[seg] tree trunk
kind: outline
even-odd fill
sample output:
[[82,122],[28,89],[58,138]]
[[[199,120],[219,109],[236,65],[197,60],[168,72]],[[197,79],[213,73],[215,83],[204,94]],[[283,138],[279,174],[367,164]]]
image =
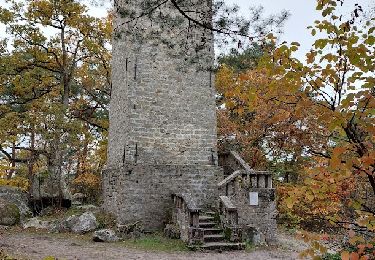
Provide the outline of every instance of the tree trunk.
[[7,180],[10,180],[13,176],[14,172],[15,174],[16,161],[15,163],[16,159],[16,148],[15,150],[16,145],[14,141],[12,144],[12,153],[11,164],[11,168],[8,173],[7,176]]
[[34,177],[33,179],[34,173],[34,163],[36,158],[35,157],[35,132],[34,125],[32,125],[31,131],[30,142],[30,146],[31,150],[30,159],[28,165],[28,172],[29,190],[29,197],[31,198],[33,194],[33,185]]

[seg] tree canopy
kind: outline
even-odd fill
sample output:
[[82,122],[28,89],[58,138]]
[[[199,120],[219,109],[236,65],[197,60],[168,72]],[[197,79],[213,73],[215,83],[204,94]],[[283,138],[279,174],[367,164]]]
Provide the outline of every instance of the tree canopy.
[[[358,232],[374,232],[375,210],[375,164],[374,77],[374,30],[373,19],[360,23],[362,8],[356,4],[351,19],[347,20],[335,13],[340,4],[335,1],[317,1],[317,9],[321,12],[322,20],[317,20],[310,28],[312,36],[316,39],[305,60],[299,60],[292,54],[299,49],[299,43],[284,44],[264,53],[257,65],[244,71],[239,71],[231,62],[222,65],[217,76],[217,86],[226,107],[221,111],[221,135],[228,136],[235,134],[237,143],[241,146],[244,156],[255,161],[254,167],[270,168],[270,162],[276,164],[281,162],[297,175],[293,184],[281,185],[279,189],[281,200],[278,207],[281,212],[290,212],[300,218],[320,219]],[[364,238],[353,234],[350,243],[366,245]],[[356,253],[362,256],[363,250]],[[275,39],[270,35],[270,41]],[[313,249],[309,254],[314,255]]]

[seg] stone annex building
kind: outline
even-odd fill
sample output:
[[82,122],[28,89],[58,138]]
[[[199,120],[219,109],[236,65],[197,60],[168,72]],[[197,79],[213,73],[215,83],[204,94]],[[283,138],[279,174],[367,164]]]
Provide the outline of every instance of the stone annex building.
[[[212,71],[214,59],[213,37],[211,31],[198,26],[191,26],[171,2],[160,7],[158,11],[163,19],[152,19],[146,15],[142,16],[142,6],[138,0],[123,0],[118,2],[117,14],[115,20],[116,35],[113,44],[113,70],[112,75],[113,85],[110,112],[109,146],[107,166],[103,173],[104,208],[115,215],[120,223],[126,224],[139,221],[146,230],[163,229],[169,222],[177,227],[183,240],[191,244],[198,243],[208,247],[223,246],[225,241],[230,242],[225,245],[240,246],[245,239],[253,239],[260,241],[273,242],[276,228],[274,193],[271,176],[266,172],[255,172],[234,152],[218,155],[217,146],[215,91]],[[212,0],[182,1],[200,11],[190,15],[198,21],[211,23]],[[167,31],[165,24],[168,18],[179,23],[170,25]],[[165,39],[176,43],[171,46]],[[122,13],[133,14],[125,17]]]

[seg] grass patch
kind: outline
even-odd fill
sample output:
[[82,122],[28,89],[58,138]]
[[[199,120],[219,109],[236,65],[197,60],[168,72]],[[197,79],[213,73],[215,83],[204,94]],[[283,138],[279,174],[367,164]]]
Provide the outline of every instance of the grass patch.
[[329,253],[325,254],[322,258],[322,260],[341,260],[342,258],[341,259],[341,255],[340,253],[336,253],[332,254],[333,253]]
[[165,237],[160,233],[156,233],[152,234],[147,234],[143,235],[139,238],[135,239],[128,239],[120,243],[126,247],[152,251],[175,252],[187,251],[189,250],[185,243],[178,239],[172,239]]
[[16,258],[12,256],[11,256],[1,249],[0,252],[0,259],[3,260],[17,260],[17,258]]
[[245,244],[245,252],[249,252],[247,253],[253,252],[256,248],[256,247],[253,243],[247,242]]

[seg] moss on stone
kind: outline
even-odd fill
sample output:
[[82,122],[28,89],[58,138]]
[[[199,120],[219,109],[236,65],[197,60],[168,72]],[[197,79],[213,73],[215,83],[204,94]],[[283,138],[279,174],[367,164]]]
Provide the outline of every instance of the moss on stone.
[[0,211],[0,224],[5,225],[14,225],[19,223],[20,221],[20,211],[18,207],[15,204],[11,203],[5,203],[7,202],[1,204],[0,206],[1,210]]

